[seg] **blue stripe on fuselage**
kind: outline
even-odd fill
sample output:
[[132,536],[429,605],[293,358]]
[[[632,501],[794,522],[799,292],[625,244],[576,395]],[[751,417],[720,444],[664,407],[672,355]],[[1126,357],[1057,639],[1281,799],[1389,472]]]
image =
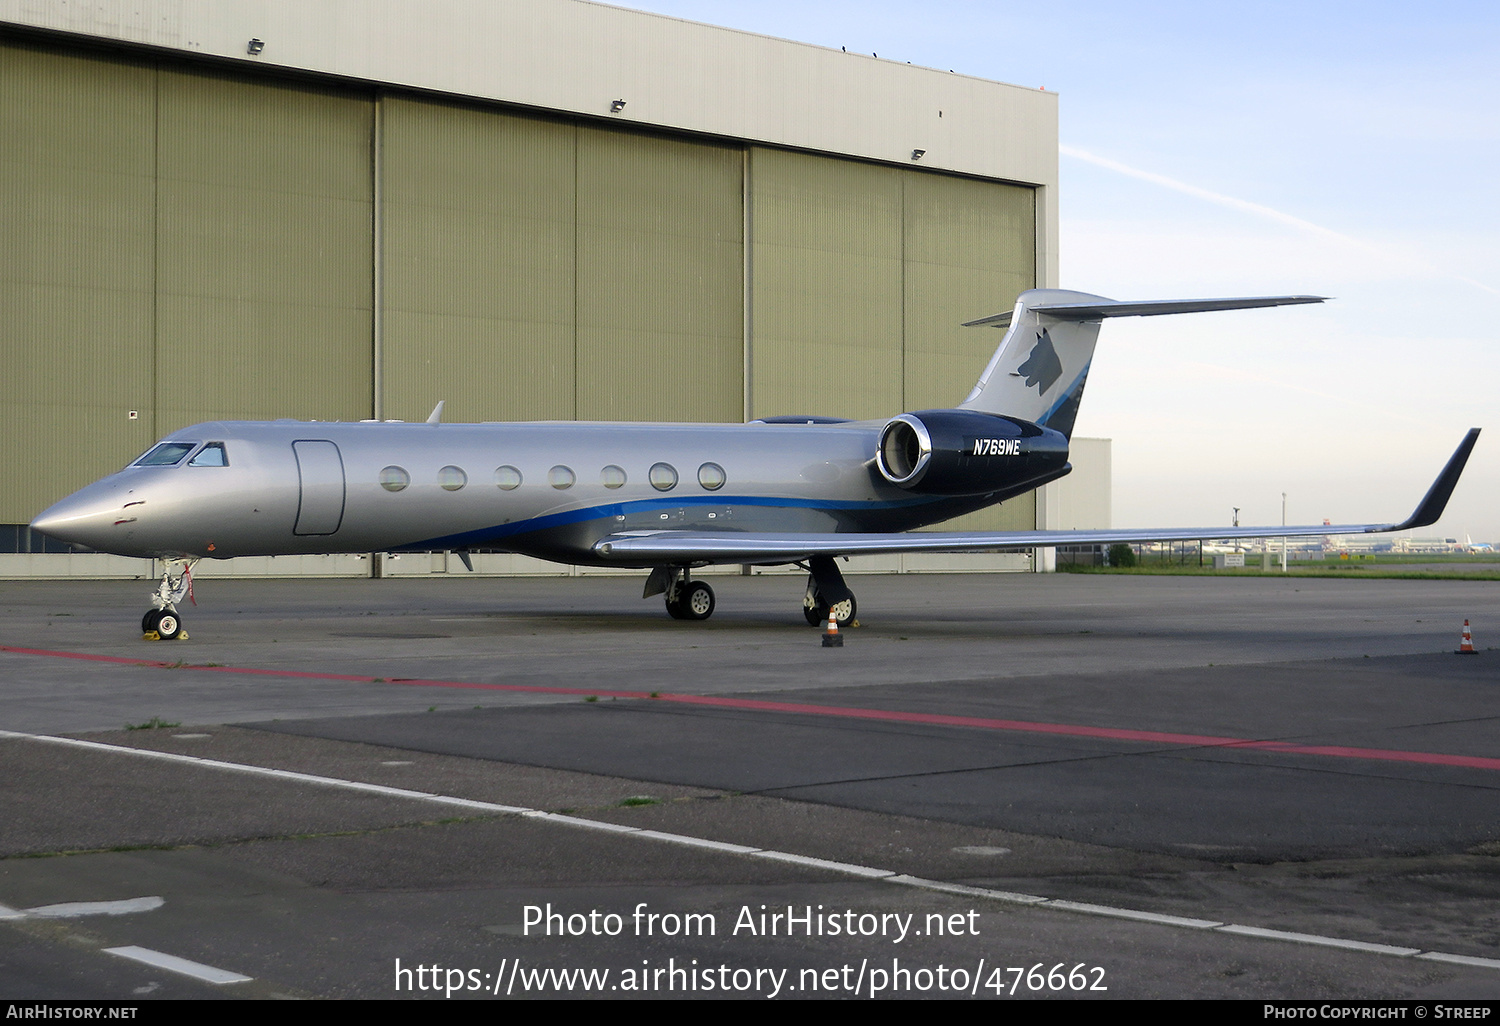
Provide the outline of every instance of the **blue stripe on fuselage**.
[[703,496],[635,500],[580,508],[452,535],[411,542],[393,547],[390,551],[456,549],[602,518],[687,506],[751,506],[796,508],[829,511],[867,510],[872,511],[906,508],[942,501],[951,496],[916,496],[909,499],[881,501],[829,501],[807,500],[785,497]]

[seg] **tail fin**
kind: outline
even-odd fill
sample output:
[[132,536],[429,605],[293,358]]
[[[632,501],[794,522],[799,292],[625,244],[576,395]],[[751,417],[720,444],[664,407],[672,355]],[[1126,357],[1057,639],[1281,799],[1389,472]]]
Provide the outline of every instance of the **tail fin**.
[[1037,289],[1021,293],[1013,311],[973,321],[964,326],[1009,327],[1007,332],[970,395],[958,408],[1015,416],[1056,430],[1070,438],[1103,317],[1152,315],[1252,308],[1322,302],[1324,297],[1293,296],[1174,301],[1119,302],[1091,294],[1057,289]]

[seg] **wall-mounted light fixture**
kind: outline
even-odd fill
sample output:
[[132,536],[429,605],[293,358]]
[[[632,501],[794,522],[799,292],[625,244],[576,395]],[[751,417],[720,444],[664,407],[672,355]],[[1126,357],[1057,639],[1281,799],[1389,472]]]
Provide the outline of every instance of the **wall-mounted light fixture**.
[[920,160],[925,155],[926,151],[925,149],[913,149],[911,152],[911,158],[913,161]]
[[626,101],[623,99],[616,99],[611,102],[610,109],[612,113],[617,113],[623,110],[626,105]]
[[253,38],[248,41],[247,48],[248,55],[259,55],[263,50],[265,45],[264,41],[258,38]]

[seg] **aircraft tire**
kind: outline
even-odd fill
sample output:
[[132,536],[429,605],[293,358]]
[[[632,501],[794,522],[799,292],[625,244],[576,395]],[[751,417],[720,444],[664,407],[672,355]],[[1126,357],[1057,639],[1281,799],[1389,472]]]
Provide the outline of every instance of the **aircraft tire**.
[[[829,607],[820,594],[814,596],[815,605],[811,607],[804,606],[804,616],[810,626],[822,628],[826,626],[829,615]],[[857,611],[857,602],[851,592],[849,599],[839,604],[837,619],[840,628],[845,628],[856,619]]]
[[714,593],[708,584],[700,581],[688,583],[681,591],[681,608],[683,612],[682,618],[699,621],[706,620],[712,615],[716,604]]
[[147,633],[155,629],[154,617],[159,617],[162,611],[154,609],[150,609],[143,615],[142,622],[142,634]]
[[157,615],[157,620],[155,628],[162,640],[175,640],[182,632],[182,623],[176,612],[160,611]]
[[679,595],[675,601],[669,592],[668,596],[665,603],[666,609],[670,616],[674,619],[680,620],[687,619],[687,616],[684,603],[681,601],[682,595]]

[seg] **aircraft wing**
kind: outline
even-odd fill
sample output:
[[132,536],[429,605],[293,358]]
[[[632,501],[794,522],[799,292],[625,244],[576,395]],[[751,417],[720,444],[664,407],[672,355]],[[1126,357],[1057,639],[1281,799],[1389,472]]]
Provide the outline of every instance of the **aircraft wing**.
[[1043,547],[1208,539],[1219,540],[1382,533],[1425,527],[1439,520],[1479,435],[1478,428],[1470,430],[1410,517],[1400,523],[1245,527],[1131,528],[1085,530],[989,532],[810,533],[653,531],[623,532],[602,538],[593,548],[604,559],[633,564],[780,563],[800,561],[817,556],[843,556],[922,552],[1000,551]]

